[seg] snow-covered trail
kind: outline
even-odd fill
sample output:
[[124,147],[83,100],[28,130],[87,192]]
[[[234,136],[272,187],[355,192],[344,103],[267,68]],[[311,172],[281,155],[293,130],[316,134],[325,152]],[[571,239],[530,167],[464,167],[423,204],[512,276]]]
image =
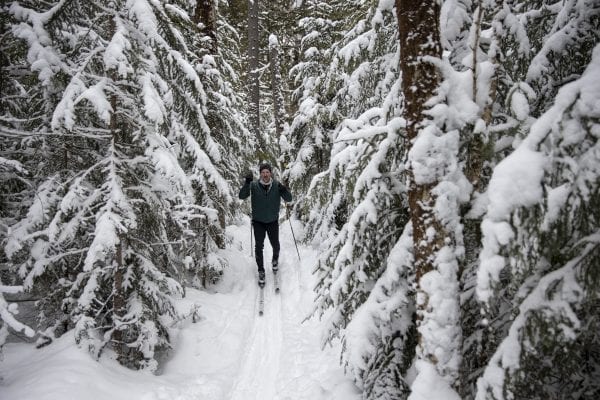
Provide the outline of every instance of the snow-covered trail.
[[[97,362],[84,350],[76,346],[73,335],[66,334],[50,346],[37,350],[26,344],[10,344],[5,347],[5,360],[0,363],[0,398],[26,400],[197,400],[356,400],[362,397],[339,364],[339,344],[320,350],[321,326],[318,319],[306,319],[313,306],[313,276],[311,272],[317,256],[316,251],[306,246],[298,245],[302,262],[298,259],[288,220],[283,221],[280,226],[281,251],[280,260],[281,292],[274,294],[271,273],[268,268],[265,292],[265,314],[258,317],[257,300],[258,287],[256,267],[251,251],[249,218],[226,228],[230,245],[220,254],[229,264],[221,282],[214,289],[203,291],[187,288],[185,297],[178,301],[178,307],[186,314],[194,304],[198,306],[199,322],[193,323],[190,318],[172,329],[172,349],[161,362],[161,369],[157,375],[127,369],[117,364],[109,352]],[[265,259],[270,266],[271,248],[267,238],[265,242]],[[295,221],[294,230],[298,239],[302,236],[302,226]]]
[[[285,374],[280,365],[284,363],[289,349],[289,337],[284,338],[284,326],[287,333],[294,330],[292,326],[297,324],[296,319],[300,318],[295,311],[299,308],[293,305],[294,301],[299,299],[289,295],[299,292],[298,270],[301,266],[297,254],[290,251],[295,248],[293,243],[289,243],[288,236],[282,232],[281,236],[280,269],[279,273],[281,285],[280,293],[274,293],[273,276],[268,266],[273,254],[266,238],[264,256],[266,268],[265,302],[264,315],[258,316],[257,303],[256,299],[259,290],[255,280],[250,283],[256,285],[252,291],[255,299],[254,311],[255,315],[250,334],[244,345],[244,356],[230,396],[230,400],[267,400],[279,398],[278,394],[280,390],[276,385],[281,382]],[[241,237],[243,254],[252,254],[251,243]],[[247,260],[249,267],[254,272],[255,266],[253,257],[248,256]]]
[[264,315],[253,322],[251,332],[245,345],[244,355],[239,374],[230,396],[231,400],[274,399],[276,394],[276,383],[278,375],[283,342],[282,326],[281,295],[274,293],[272,282],[272,275],[269,275],[265,289],[265,308]]
[[[339,379],[343,378],[336,353],[322,353],[318,347],[320,332],[316,325],[316,321],[305,321],[311,308],[312,293],[307,282],[310,277],[311,264],[314,256],[308,248],[299,246],[301,260],[299,260],[288,220],[280,225],[280,236],[281,246],[279,275],[282,289],[279,293],[274,293],[273,276],[268,267],[271,256],[271,248],[267,238],[265,242],[264,256],[267,273],[267,279],[265,289],[265,313],[259,317],[255,306],[255,317],[243,350],[244,355],[229,398],[233,400],[268,400],[333,399],[338,397],[333,393],[341,388],[324,378],[329,376],[332,369],[337,370]],[[242,238],[243,254],[248,254],[248,263],[251,269],[255,269],[249,242]],[[352,398],[349,391],[351,385],[346,381],[344,398]],[[257,304],[258,287],[254,281],[253,293]],[[300,230],[300,226],[296,226],[295,230]]]

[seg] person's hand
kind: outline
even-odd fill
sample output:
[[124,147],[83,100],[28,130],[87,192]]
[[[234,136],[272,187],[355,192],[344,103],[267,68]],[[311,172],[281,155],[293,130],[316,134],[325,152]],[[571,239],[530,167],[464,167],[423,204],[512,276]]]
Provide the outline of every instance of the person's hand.
[[289,191],[288,187],[288,183],[287,180],[282,181],[284,182],[279,182],[280,189],[284,191]]
[[253,176],[251,172],[248,172],[245,177],[245,182],[247,183],[251,183],[253,180]]

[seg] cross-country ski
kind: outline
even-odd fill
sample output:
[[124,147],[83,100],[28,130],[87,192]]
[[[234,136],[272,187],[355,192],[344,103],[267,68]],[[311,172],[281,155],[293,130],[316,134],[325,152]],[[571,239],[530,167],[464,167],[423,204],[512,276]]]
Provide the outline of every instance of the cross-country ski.
[[[258,299],[258,313],[260,317],[264,314],[265,304],[265,288],[266,282],[260,283],[259,280]],[[280,278],[278,272],[273,272],[273,289],[276,294],[278,294],[280,290]]]
[[277,272],[273,272],[273,276],[274,286],[275,293],[279,293],[280,289],[280,280],[279,273]]
[[258,298],[258,312],[259,316],[262,316],[264,313],[264,287],[260,287],[258,293],[259,291]]

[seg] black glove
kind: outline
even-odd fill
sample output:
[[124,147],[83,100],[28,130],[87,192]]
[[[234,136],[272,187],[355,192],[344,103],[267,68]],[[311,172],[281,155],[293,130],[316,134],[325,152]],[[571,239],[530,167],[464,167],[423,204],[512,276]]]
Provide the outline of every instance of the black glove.
[[251,183],[253,180],[253,176],[251,172],[248,172],[245,177],[245,180],[246,184]]
[[289,191],[288,188],[288,186],[287,181],[282,182],[284,183],[280,182],[279,183],[280,190],[285,191]]

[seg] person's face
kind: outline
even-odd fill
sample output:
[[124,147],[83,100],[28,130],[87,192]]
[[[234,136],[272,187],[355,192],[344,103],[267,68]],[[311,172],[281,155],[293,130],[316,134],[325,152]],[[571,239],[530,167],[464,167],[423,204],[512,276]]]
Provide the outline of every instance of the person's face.
[[264,169],[260,171],[261,180],[264,182],[268,182],[270,180],[271,176],[271,172],[267,169]]

